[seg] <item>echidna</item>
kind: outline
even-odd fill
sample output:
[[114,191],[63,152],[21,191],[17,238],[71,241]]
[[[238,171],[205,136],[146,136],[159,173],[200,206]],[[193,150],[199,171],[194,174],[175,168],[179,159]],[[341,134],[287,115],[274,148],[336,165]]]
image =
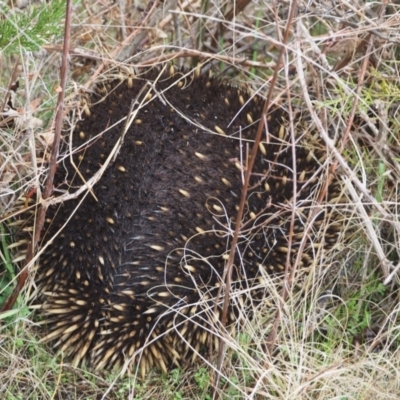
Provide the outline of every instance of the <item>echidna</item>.
[[[167,370],[171,365],[180,363],[191,352],[197,352],[207,343],[220,316],[221,300],[215,306],[215,298],[223,283],[223,273],[233,234],[248,157],[254,138],[263,103],[261,99],[207,77],[180,73],[166,74],[151,71],[138,76],[106,82],[92,95],[72,136],[65,134],[63,150],[73,155],[60,158],[55,183],[55,195],[71,193],[82,187],[105,165],[105,170],[98,183],[83,195],[49,208],[43,242],[52,241],[40,258],[36,278],[38,289],[36,303],[40,305],[48,331],[44,339],[53,341],[76,365],[85,359],[96,368],[139,366],[143,373],[153,367]],[[284,272],[287,258],[293,264],[302,241],[306,240],[300,266],[309,267],[319,250],[331,247],[336,241],[340,224],[332,223],[318,239],[316,232],[333,209],[326,205],[338,195],[339,186],[334,179],[327,193],[327,200],[307,237],[303,237],[321,181],[325,151],[323,144],[302,119],[301,114],[293,121],[295,132],[291,134],[289,114],[282,107],[268,114],[267,125],[252,173],[233,273],[233,286],[247,289],[263,281],[264,274]],[[232,304],[228,323],[235,321],[235,308]],[[295,214],[293,233],[290,227]]]

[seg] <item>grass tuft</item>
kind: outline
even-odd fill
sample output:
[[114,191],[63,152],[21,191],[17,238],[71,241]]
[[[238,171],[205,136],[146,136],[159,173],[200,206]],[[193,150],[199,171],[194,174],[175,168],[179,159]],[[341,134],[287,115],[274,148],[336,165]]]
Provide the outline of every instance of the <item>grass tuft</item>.
[[0,18],[0,48],[5,56],[13,54],[20,54],[20,52],[35,51],[40,50],[43,45],[48,43],[60,34],[60,27],[65,14],[65,0],[55,0],[48,3],[29,6],[25,10],[20,10],[16,7],[11,8],[3,1],[0,2],[1,9]]

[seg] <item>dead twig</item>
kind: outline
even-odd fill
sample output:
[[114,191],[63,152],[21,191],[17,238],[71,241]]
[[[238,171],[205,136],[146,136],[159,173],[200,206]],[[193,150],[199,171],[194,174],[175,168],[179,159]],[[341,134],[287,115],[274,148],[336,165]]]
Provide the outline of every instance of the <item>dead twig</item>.
[[[248,166],[245,172],[245,180],[242,192],[236,221],[235,230],[233,237],[228,261],[224,271],[223,279],[225,283],[225,290],[222,314],[222,325],[226,326],[228,309],[230,298],[230,292],[233,264],[238,239],[246,200],[250,177],[264,129],[268,131],[267,114],[270,107],[275,85],[277,81],[280,68],[286,48],[287,43],[289,38],[294,17],[297,9],[297,1],[295,0],[291,5],[289,14],[276,66],[270,85],[260,121],[258,125],[255,141],[248,162]],[[224,342],[221,338],[219,349],[217,365],[217,370],[221,371],[223,359],[224,346]],[[216,381],[216,387],[218,387],[220,374],[218,374]],[[217,391],[214,391],[214,398],[218,398]]]
[[[62,57],[62,63],[60,71],[60,86],[58,89],[58,99],[56,108],[55,123],[55,136],[51,153],[48,176],[46,182],[43,195],[43,199],[47,199],[52,195],[54,178],[56,170],[59,151],[59,146],[63,121],[64,101],[69,61],[69,52],[71,32],[72,0],[68,0],[66,7],[66,15],[64,33],[64,47]],[[29,268],[36,246],[40,239],[40,236],[44,223],[46,211],[46,207],[42,205],[39,208],[32,242],[29,246],[23,269],[18,278],[17,284],[12,293],[3,306],[1,312],[6,311],[12,308],[20,292],[24,286],[29,273]]]

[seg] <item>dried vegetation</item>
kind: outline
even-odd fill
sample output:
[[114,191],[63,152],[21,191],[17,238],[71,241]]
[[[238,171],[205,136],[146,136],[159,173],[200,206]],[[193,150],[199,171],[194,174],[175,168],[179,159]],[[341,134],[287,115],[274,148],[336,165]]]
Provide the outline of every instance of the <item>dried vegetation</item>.
[[[37,29],[38,16],[31,11],[49,12],[47,4],[19,1],[0,12],[0,34],[5,21],[14,21],[18,34],[12,45],[3,44],[0,62],[0,199],[1,233],[0,300],[5,301],[15,287],[21,286],[13,308],[0,315],[0,396],[6,399],[83,399],[87,398],[174,399],[192,398],[209,399],[218,394],[221,398],[314,399],[396,399],[400,397],[399,356],[399,237],[398,198],[400,135],[398,112],[400,101],[399,43],[400,8],[396,4],[358,2],[275,2],[238,0],[232,9],[232,1],[124,1],[74,2],[68,47],[70,65],[66,81],[65,111],[57,116],[64,20],[58,17],[59,37],[51,30]],[[252,313],[252,318],[242,318],[236,337],[227,342],[222,365],[209,364],[206,359],[185,370],[177,369],[166,376],[153,371],[141,381],[135,374],[122,377],[71,367],[39,341],[41,336],[28,305],[28,298],[35,288],[32,272],[37,254],[27,263],[14,251],[23,244],[14,242],[12,234],[16,215],[30,205],[33,211],[46,195],[44,188],[56,126],[72,124],[83,109],[79,95],[112,76],[129,75],[133,68],[162,66],[167,62],[186,69],[200,68],[279,104],[286,104],[288,109],[299,107],[325,143],[327,156],[326,172],[340,174],[346,199],[343,233],[334,248],[320,257],[306,275],[293,264],[286,279],[266,276],[264,286],[269,295]],[[26,42],[19,38],[30,39],[30,25],[37,36]],[[28,197],[32,200],[21,205],[21,198]]]

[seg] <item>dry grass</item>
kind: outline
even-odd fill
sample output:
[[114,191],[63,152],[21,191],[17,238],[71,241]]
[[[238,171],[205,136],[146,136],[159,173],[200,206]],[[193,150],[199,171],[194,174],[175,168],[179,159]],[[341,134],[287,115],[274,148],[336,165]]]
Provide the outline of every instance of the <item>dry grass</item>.
[[[289,27],[291,32],[272,98],[307,109],[311,124],[325,141],[330,163],[327,168],[341,174],[348,203],[342,210],[346,221],[343,235],[333,250],[318,257],[310,272],[297,271],[291,288],[283,295],[281,279],[264,277],[265,298],[249,320],[247,309],[238,323],[238,336],[229,338],[218,387],[213,388],[215,365],[199,363],[193,370],[175,370],[168,377],[153,373],[141,382],[134,376],[117,377],[104,372],[96,375],[84,369],[72,368],[39,342],[40,336],[27,305],[29,293],[34,285],[31,275],[12,312],[0,315],[0,396],[6,399],[126,399],[211,399],[217,392],[222,398],[275,399],[397,399],[400,395],[399,318],[398,279],[400,225],[398,221],[399,159],[400,141],[398,111],[400,101],[399,42],[400,7],[376,3],[320,2],[297,3],[298,12]],[[70,53],[71,61],[66,94],[67,107],[79,111],[78,93],[111,74],[129,73],[132,67],[163,65],[167,61],[190,68],[200,64],[217,75],[265,96],[276,66],[288,16],[289,2],[271,3],[256,0],[233,18],[230,2],[192,1],[125,1],[76,2],[74,8]],[[13,96],[15,110],[7,111],[6,102],[1,101],[5,114],[0,123],[0,206],[2,237],[0,277],[3,299],[18,282],[18,271],[6,247],[12,248],[13,217],[22,208],[18,200],[27,193],[40,200],[49,157],[49,145],[53,139],[62,41],[61,35],[48,40],[36,53],[18,47],[13,54],[0,55],[0,87],[3,99]],[[20,85],[15,94],[9,90],[17,80]],[[238,1],[237,6],[246,5],[247,1]],[[13,11],[26,13],[27,9]]]

